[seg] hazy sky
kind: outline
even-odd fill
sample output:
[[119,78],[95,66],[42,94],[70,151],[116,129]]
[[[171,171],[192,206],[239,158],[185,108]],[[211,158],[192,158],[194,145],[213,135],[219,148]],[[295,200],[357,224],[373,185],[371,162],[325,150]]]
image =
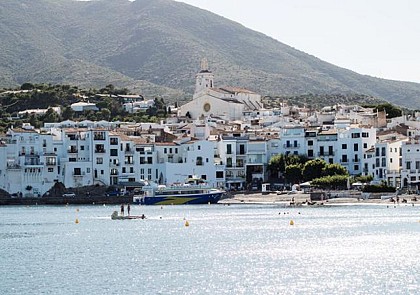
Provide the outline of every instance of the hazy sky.
[[304,0],[178,0],[210,11],[240,23],[249,28],[261,32],[295,48],[334,64],[363,74],[390,79],[420,82],[420,0],[414,0]]

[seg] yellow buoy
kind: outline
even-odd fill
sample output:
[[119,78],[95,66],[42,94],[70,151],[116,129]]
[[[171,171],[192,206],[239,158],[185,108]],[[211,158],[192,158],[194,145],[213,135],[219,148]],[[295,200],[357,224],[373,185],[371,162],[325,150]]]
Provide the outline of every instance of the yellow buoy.
[[75,223],[78,224],[79,224],[79,220],[80,219],[76,218]]
[[185,223],[186,228],[187,227],[189,226],[189,222],[187,220]]
[[291,225],[294,225],[294,221],[292,220],[291,219],[289,224]]

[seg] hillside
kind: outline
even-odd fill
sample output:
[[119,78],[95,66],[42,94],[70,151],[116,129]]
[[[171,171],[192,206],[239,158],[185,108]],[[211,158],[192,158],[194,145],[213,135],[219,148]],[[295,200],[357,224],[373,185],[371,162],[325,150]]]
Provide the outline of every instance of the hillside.
[[335,66],[215,14],[181,3],[169,0],[139,0],[132,2],[125,0],[107,0],[83,2],[68,0],[2,0],[0,7],[0,87],[16,86],[26,82],[38,83],[71,84],[83,87],[102,87],[111,83],[119,87],[126,87],[142,94],[164,96],[168,101],[176,99],[189,99],[194,87],[194,79],[201,58],[207,57],[216,78],[217,85],[233,85],[247,88],[265,95],[275,96],[284,95],[347,93],[355,93],[378,97],[402,106],[420,108],[420,84],[387,80],[366,76]]

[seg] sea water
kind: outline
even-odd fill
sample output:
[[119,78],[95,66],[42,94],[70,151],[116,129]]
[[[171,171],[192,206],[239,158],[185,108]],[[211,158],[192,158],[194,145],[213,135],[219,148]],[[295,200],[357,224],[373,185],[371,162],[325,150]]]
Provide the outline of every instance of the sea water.
[[147,215],[145,220],[111,220],[110,214],[120,206],[0,206],[0,294],[420,294],[420,207],[371,205],[286,208],[280,205],[217,205],[155,206],[131,206],[131,215]]

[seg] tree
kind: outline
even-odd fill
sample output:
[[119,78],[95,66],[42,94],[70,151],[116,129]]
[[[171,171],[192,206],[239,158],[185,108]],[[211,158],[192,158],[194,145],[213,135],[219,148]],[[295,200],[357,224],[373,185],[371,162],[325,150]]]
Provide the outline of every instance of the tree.
[[68,120],[73,118],[74,114],[74,113],[73,109],[69,106],[65,107],[64,107],[62,111],[62,116],[63,120]]
[[58,122],[59,120],[59,116],[52,108],[48,108],[47,112],[45,114],[42,118],[42,121],[45,122]]
[[278,154],[271,157],[271,159],[269,161],[268,168],[271,172],[272,174],[279,173],[284,173],[284,172],[286,168],[286,164],[285,155],[283,154]]
[[288,165],[285,169],[285,177],[290,183],[294,184],[300,182],[300,181],[302,178],[302,166],[299,164],[291,164],[293,165]]
[[326,165],[323,170],[323,174],[324,176],[343,175],[348,175],[348,172],[346,168],[341,165],[337,163],[332,163],[334,164],[326,164]]
[[111,111],[107,108],[103,108],[102,110],[101,108],[100,115],[103,120],[105,120],[109,121],[111,117]]
[[27,83],[29,82],[25,83],[22,84],[20,89],[23,90],[30,90],[34,89],[34,85],[31,83]]
[[322,177],[322,175],[323,171],[326,166],[327,165],[325,161],[321,159],[316,159],[308,161],[304,164],[302,172],[304,180],[311,180],[313,179]]

